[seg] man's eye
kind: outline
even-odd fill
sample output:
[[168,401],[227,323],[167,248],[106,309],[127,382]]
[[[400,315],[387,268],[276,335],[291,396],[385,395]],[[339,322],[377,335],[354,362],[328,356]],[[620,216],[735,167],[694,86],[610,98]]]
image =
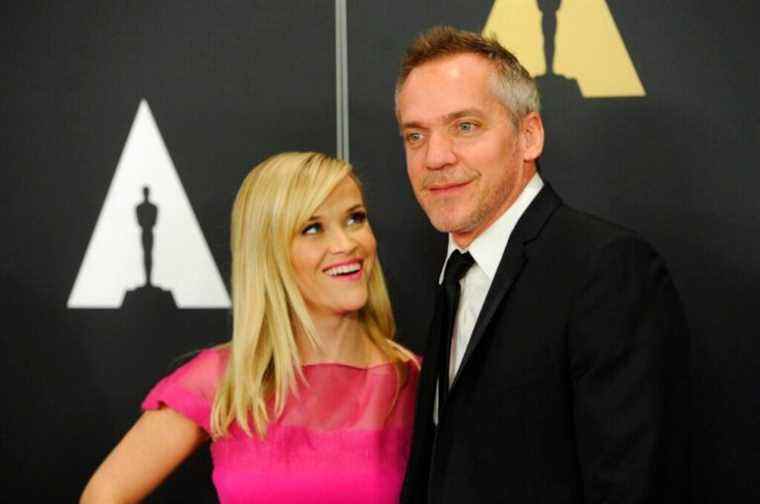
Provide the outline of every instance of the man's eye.
[[470,133],[474,131],[477,127],[476,123],[470,122],[460,122],[462,123],[458,123],[458,128],[461,132],[466,133]]
[[317,223],[311,223],[304,227],[302,231],[301,232],[302,235],[312,235],[321,232],[322,228],[321,224]]
[[406,138],[407,143],[414,144],[419,142],[422,138],[422,134],[418,132],[410,132],[405,135],[405,140]]
[[351,225],[356,224],[360,224],[364,223],[367,219],[367,215],[365,211],[355,211],[350,214],[348,220],[348,224]]

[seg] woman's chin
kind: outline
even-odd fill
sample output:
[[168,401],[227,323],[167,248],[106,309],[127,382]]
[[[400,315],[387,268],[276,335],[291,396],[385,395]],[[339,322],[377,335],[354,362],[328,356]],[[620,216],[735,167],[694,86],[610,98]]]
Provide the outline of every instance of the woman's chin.
[[358,313],[360,310],[366,306],[367,300],[365,296],[360,299],[352,300],[344,303],[335,311],[342,316],[347,316]]

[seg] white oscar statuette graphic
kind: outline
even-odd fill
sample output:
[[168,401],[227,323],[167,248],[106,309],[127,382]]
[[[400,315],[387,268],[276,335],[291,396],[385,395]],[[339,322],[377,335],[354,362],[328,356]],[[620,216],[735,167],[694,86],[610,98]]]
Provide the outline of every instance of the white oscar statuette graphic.
[[229,308],[230,300],[227,291],[147,101],[143,99],[140,103],[130,131],[67,303],[68,308],[119,309],[126,294],[148,290],[171,293],[178,309]]

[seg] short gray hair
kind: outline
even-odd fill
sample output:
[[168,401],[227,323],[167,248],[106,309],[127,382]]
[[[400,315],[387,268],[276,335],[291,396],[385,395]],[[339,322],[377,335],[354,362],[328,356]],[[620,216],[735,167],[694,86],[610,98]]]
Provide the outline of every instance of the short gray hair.
[[492,79],[493,92],[509,112],[513,122],[516,124],[530,112],[540,112],[540,95],[534,79],[513,54],[505,48],[494,38],[488,38],[476,33],[461,30],[448,26],[436,26],[420,35],[408,46],[402,61],[395,89],[396,109],[400,91],[413,69],[428,62],[449,56],[469,53],[479,55],[493,62],[495,72]]

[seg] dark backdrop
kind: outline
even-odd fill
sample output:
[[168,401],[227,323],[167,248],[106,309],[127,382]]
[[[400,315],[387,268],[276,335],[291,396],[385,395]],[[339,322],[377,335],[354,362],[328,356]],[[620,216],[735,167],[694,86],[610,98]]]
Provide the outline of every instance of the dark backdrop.
[[[0,500],[76,499],[90,473],[139,414],[139,403],[152,384],[184,353],[225,340],[229,334],[229,312],[217,309],[68,309],[66,304],[141,98],[147,99],[218,269],[228,286],[228,212],[237,187],[250,166],[277,151],[312,149],[335,153],[335,20],[333,2],[252,2],[168,2],[158,5],[129,2],[17,3],[1,6],[1,27],[0,159],[3,163],[0,264],[3,322],[1,372],[5,400],[0,444],[3,480]],[[646,92],[646,97],[564,100],[546,93],[548,142],[541,171],[568,203],[635,229],[652,241],[666,258],[683,299],[692,330],[693,408],[683,427],[692,430],[693,490],[696,502],[747,502],[760,498],[755,483],[760,460],[760,357],[753,315],[760,309],[760,204],[753,190],[760,182],[754,151],[760,140],[760,78],[755,64],[760,8],[756,2],[607,1]],[[405,45],[419,31],[441,22],[480,32],[492,7],[492,0],[457,2],[349,1],[347,21],[351,159],[365,181],[371,214],[398,318],[400,340],[420,352],[431,303],[417,288],[435,277],[444,238],[432,231],[406,184],[402,148],[393,116],[392,92],[398,60]],[[207,450],[202,450],[154,495],[154,502],[214,501]]]

